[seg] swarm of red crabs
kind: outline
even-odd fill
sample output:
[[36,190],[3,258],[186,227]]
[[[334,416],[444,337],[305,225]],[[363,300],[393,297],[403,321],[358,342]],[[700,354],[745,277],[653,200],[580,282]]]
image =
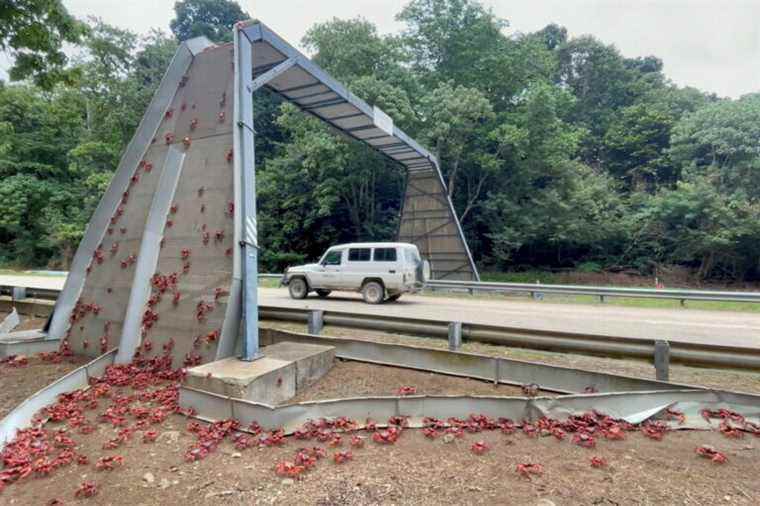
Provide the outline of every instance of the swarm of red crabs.
[[[61,395],[55,404],[45,408],[38,414],[31,428],[20,431],[1,453],[0,491],[8,485],[50,475],[67,466],[91,466],[100,473],[93,473],[94,480],[83,483],[70,493],[79,497],[91,497],[98,492],[97,480],[101,473],[117,472],[130,464],[117,451],[126,445],[151,443],[160,438],[161,426],[171,414],[193,415],[192,410],[182,410],[178,403],[178,386],[185,369],[172,370],[171,347],[168,342],[161,357],[135,360],[132,364],[110,366],[101,378],[91,378],[89,387]],[[230,419],[208,424],[189,420],[186,429],[196,440],[185,452],[185,461],[192,462],[201,460],[215,452],[226,439],[239,451],[294,445],[293,457],[276,463],[274,471],[278,476],[298,479],[321,463],[331,459],[334,465],[346,464],[360,458],[367,441],[378,447],[395,445],[409,429],[409,418],[402,416],[394,416],[384,422],[369,420],[362,422],[343,417],[308,421],[289,436],[280,428],[265,428],[255,422],[245,425],[236,420]],[[560,420],[545,417],[534,421],[517,421],[474,414],[466,418],[423,418],[422,434],[433,441],[445,435],[452,439],[493,431],[508,436],[521,433],[527,438],[550,437],[591,449],[601,440],[621,440],[636,432],[655,440],[661,440],[670,429],[666,422],[654,420],[635,425],[594,411]],[[732,410],[702,411],[706,419],[719,423],[719,430],[730,439],[752,433],[760,438],[760,428]],[[79,437],[92,433],[99,425],[113,431],[112,437],[103,444],[102,455],[85,455],[80,451]],[[544,465],[535,461],[516,464],[515,472],[527,480],[544,474]],[[719,464],[727,462],[726,454],[707,446],[696,448],[696,454]],[[484,457],[494,445],[479,438],[468,446],[476,458]],[[597,455],[589,455],[591,467],[608,467],[607,459]],[[63,360],[63,351],[40,355],[43,360],[54,362]],[[683,414],[671,409],[663,417],[683,424]],[[6,367],[19,367],[14,360],[6,360]]]

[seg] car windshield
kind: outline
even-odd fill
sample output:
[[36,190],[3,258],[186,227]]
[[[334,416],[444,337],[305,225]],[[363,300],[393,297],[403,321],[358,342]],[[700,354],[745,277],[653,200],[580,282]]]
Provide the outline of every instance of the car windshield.
[[341,265],[342,250],[328,250],[323,257],[320,263],[324,265]]

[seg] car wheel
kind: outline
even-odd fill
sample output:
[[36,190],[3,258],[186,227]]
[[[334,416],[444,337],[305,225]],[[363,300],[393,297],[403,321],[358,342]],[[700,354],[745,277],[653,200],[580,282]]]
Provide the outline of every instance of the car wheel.
[[401,294],[396,294],[389,296],[387,300],[390,302],[394,302],[398,300],[403,295]]
[[384,300],[385,292],[383,285],[375,281],[371,281],[364,284],[362,288],[362,295],[365,302],[369,304],[379,304]]
[[324,298],[328,297],[331,292],[330,290],[319,289],[315,291],[320,298]]
[[299,277],[291,280],[288,285],[289,293],[292,299],[304,299],[308,294],[308,287],[305,280]]

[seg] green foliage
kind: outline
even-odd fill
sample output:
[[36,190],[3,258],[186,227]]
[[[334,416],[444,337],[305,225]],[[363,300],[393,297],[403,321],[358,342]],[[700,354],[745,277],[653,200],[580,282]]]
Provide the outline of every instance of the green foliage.
[[[509,279],[549,282],[554,278],[529,270],[535,267],[596,272],[612,266],[654,273],[662,263],[688,266],[704,277],[760,279],[760,93],[726,101],[692,88],[680,88],[669,82],[657,57],[624,58],[616,48],[590,36],[574,37],[555,23],[533,33],[510,33],[508,23],[475,0],[411,0],[396,18],[405,25],[398,35],[381,34],[367,19],[333,19],[312,25],[301,42],[314,60],[359,97],[385,110],[400,127],[427,146],[438,158],[476,261],[485,269],[519,271]],[[215,41],[229,41],[235,23],[250,16],[230,0],[185,0],[176,2],[171,37],[157,30],[142,36],[91,19],[86,29],[68,16],[58,0],[31,2],[11,0],[10,9],[0,8],[0,47],[33,56],[18,59],[14,76],[32,76],[37,84],[0,85],[0,261],[38,266],[66,266],[180,40],[203,35]],[[254,96],[262,270],[278,271],[289,265],[317,258],[327,246],[341,242],[395,238],[405,174],[365,145],[340,136],[265,90]],[[81,55],[67,64],[59,50],[61,42],[79,42]]]
[[20,80],[32,78],[35,84],[47,90],[51,89],[57,82],[68,81],[75,75],[71,68],[66,68],[67,58],[62,49],[63,43],[78,43],[86,32],[86,27],[70,15],[60,0],[3,0],[0,10],[0,51],[8,51],[15,60],[9,74],[12,80]]
[[176,2],[174,8],[176,16],[170,23],[171,30],[176,38],[181,41],[200,36],[205,36],[214,42],[228,42],[232,40],[232,28],[236,22],[250,19],[249,15],[243,11],[237,2],[229,0],[181,0]]

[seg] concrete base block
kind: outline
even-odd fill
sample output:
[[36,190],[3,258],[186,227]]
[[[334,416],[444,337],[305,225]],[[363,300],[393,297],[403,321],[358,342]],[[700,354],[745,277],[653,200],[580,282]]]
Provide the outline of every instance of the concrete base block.
[[232,397],[270,404],[279,404],[293,397],[296,391],[295,375],[295,363],[270,358],[266,356],[252,362],[245,362],[235,358],[229,358],[205,364],[188,370],[185,382],[190,387]]
[[251,362],[245,362],[233,357],[224,359],[188,369],[185,384],[190,387],[223,395],[273,405],[281,404],[294,397],[296,393],[318,379],[330,369],[335,357],[335,348],[329,346],[284,342],[262,348],[263,357]]
[[335,360],[335,348],[331,346],[290,342],[282,342],[262,348],[264,356],[296,363],[296,391],[298,392],[312,384],[330,370]]

